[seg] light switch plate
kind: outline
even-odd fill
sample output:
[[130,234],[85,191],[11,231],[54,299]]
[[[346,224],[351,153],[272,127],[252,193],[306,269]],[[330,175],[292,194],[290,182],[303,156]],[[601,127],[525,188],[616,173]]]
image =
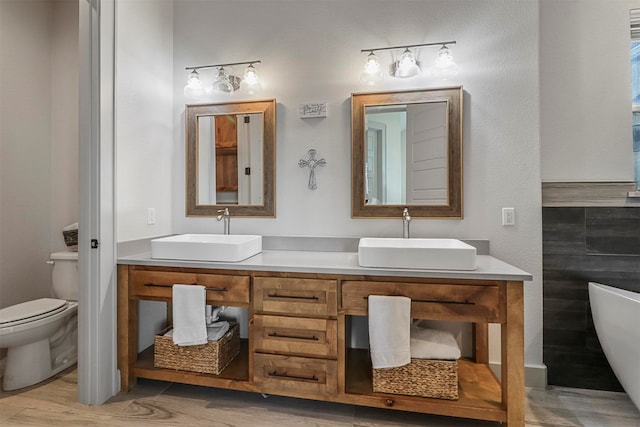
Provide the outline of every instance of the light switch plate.
[[156,215],[155,208],[148,208],[147,211],[147,225],[154,225],[156,222]]
[[515,225],[515,208],[502,208],[502,225],[505,226],[511,226]]

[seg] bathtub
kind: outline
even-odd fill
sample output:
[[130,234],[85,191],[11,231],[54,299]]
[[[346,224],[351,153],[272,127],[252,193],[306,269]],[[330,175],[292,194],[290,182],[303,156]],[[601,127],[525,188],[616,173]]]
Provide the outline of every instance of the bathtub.
[[640,294],[596,283],[589,282],[589,297],[593,319],[597,335],[607,359],[619,381],[637,408],[640,409]]

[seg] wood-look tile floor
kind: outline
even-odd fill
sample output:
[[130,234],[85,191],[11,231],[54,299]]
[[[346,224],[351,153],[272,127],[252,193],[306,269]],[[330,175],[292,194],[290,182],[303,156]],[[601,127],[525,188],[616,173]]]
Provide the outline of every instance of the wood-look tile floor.
[[[39,385],[13,392],[0,392],[0,425],[4,427],[15,426],[139,426],[161,425],[168,426],[255,427],[348,427],[450,426],[469,427],[500,426],[496,423],[401,412],[273,396],[264,398],[259,394],[193,386],[141,379],[132,392],[119,394],[102,406],[88,406],[77,403],[77,372],[74,367]],[[554,387],[547,390],[527,389],[526,426],[564,427],[569,426],[602,427],[640,427],[640,414],[626,394],[609,392]]]

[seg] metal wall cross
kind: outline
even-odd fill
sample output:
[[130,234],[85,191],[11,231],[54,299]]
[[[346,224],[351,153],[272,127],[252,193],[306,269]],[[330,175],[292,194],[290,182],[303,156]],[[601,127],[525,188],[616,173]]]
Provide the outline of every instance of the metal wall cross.
[[308,185],[309,189],[313,190],[317,189],[315,174],[315,168],[318,166],[324,167],[327,163],[324,158],[317,160],[316,158],[317,150],[313,149],[308,150],[309,157],[307,160],[301,159],[299,160],[298,164],[301,168],[308,167],[310,170]]

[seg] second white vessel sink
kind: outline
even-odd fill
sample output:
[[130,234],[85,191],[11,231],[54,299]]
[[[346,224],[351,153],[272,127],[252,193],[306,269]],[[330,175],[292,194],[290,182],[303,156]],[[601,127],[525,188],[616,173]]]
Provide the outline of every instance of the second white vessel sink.
[[359,265],[365,267],[401,268],[420,269],[456,270],[476,270],[476,248],[457,239],[397,238],[361,238],[358,246]]
[[256,235],[235,235],[213,234],[181,234],[151,240],[151,258],[203,261],[238,262],[262,252],[262,236]]

